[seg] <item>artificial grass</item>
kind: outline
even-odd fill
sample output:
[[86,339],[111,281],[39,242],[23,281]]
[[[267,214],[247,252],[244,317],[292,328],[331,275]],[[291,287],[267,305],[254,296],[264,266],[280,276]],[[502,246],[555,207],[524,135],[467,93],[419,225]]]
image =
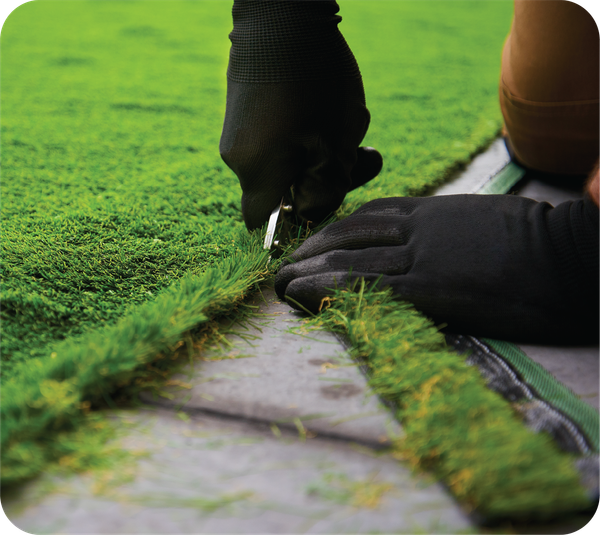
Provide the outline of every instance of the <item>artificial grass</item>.
[[7,485],[29,478],[43,471],[47,464],[64,459],[77,459],[78,464],[83,466],[88,457],[81,458],[81,441],[73,440],[78,425],[85,423],[87,412],[91,406],[103,400],[112,406],[111,391],[140,382],[148,387],[148,365],[158,372],[172,367],[174,363],[160,362],[164,353],[171,354],[186,332],[231,309],[242,300],[249,288],[262,281],[269,272],[266,268],[268,256],[256,243],[249,253],[235,255],[220,264],[219,268],[210,268],[201,275],[187,275],[153,301],[137,307],[135,314],[129,314],[115,324],[57,344],[49,359],[33,359],[15,368],[18,373],[3,381],[1,414],[2,474],[2,482]]
[[36,2],[22,5],[9,16],[2,30],[3,264],[3,373],[9,375],[15,363],[48,356],[50,344],[116,320],[133,306],[147,301],[186,273],[200,273],[239,249],[238,236],[243,230],[238,206],[239,196],[237,180],[220,161],[217,150],[223,111],[223,75],[227,59],[228,6],[213,2]]
[[574,456],[560,451],[548,434],[533,432],[524,426],[511,407],[501,396],[488,389],[478,370],[466,364],[464,358],[447,347],[443,336],[431,322],[415,311],[409,303],[393,301],[391,293],[365,290],[364,280],[353,292],[347,290],[339,291],[325,303],[325,310],[312,320],[313,324],[347,335],[352,345],[352,355],[367,366],[372,390],[396,406],[395,412],[406,434],[395,443],[396,455],[416,467],[435,473],[466,508],[489,520],[496,518],[539,520],[589,507],[592,503],[580,483],[580,477],[574,466]]
[[[207,0],[183,2],[67,2],[39,1],[22,5],[9,16],[2,29],[2,369],[3,477],[5,482],[33,475],[59,454],[52,447],[53,433],[74,426],[89,401],[134,378],[136,369],[157,358],[163,346],[223,308],[230,308],[258,278],[261,255],[252,240],[246,240],[239,205],[240,190],[235,175],[219,160],[218,145],[225,104],[225,77],[231,25],[230,2]],[[342,1],[343,31],[361,66],[372,122],[365,144],[377,147],[384,156],[384,169],[378,179],[349,196],[346,209],[380,196],[416,194],[447,177],[450,170],[467,161],[493,138],[501,125],[496,93],[501,46],[510,24],[512,2],[426,2]],[[165,302],[188,303],[183,277],[204,288],[202,301],[187,318],[166,323],[159,318]]]

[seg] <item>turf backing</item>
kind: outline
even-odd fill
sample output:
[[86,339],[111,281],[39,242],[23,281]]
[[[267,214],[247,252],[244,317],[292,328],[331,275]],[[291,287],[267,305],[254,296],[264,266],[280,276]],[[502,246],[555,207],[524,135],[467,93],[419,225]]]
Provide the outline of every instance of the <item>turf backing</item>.
[[[23,4],[12,13],[2,27],[2,360],[3,388],[3,439],[16,446],[36,440],[88,395],[80,380],[83,373],[112,389],[119,379],[118,367],[80,369],[94,342],[107,355],[112,327],[124,333],[131,318],[145,317],[140,310],[160,310],[160,295],[179,291],[176,283],[183,277],[201,277],[224,268],[238,252],[239,270],[218,283],[234,303],[257,278],[255,242],[246,240],[239,207],[240,190],[235,175],[219,160],[218,145],[225,104],[225,77],[231,25],[230,1],[68,2],[42,1]],[[341,3],[342,29],[361,66],[372,122],[365,144],[377,147],[384,156],[384,168],[377,180],[349,196],[348,208],[380,196],[415,194],[438,182],[492,140],[501,125],[496,93],[501,46],[510,24],[512,2],[461,2],[350,0]],[[45,378],[52,381],[57,353],[78,343],[82,352],[68,351],[78,378],[60,395],[41,386]],[[46,396],[71,400],[41,426],[33,423],[29,401]],[[124,367],[153,359],[122,347]],[[142,322],[135,328],[142,339],[160,326]],[[196,318],[201,323],[210,309],[208,301]],[[34,390],[33,398],[15,394]],[[177,324],[181,334],[190,326]]]

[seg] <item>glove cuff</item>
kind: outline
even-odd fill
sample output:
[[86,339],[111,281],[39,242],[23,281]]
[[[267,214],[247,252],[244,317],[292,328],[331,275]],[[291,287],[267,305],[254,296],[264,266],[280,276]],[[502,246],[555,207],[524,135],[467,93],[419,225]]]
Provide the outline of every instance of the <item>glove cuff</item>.
[[547,212],[547,221],[550,237],[562,274],[565,278],[572,279],[571,286],[578,285],[600,280],[600,210],[586,193],[583,200],[565,202]]
[[341,19],[337,14],[339,7],[336,1],[292,0],[277,1],[251,0],[235,0],[232,11],[234,27],[229,36],[232,43],[227,76],[230,80],[243,83],[288,82],[329,79],[343,77],[360,78],[360,71],[353,55],[337,26]]
[[547,212],[547,226],[550,238],[566,288],[576,300],[583,296],[597,307],[599,286],[598,278],[599,270],[599,209],[587,194],[583,200],[565,202]]

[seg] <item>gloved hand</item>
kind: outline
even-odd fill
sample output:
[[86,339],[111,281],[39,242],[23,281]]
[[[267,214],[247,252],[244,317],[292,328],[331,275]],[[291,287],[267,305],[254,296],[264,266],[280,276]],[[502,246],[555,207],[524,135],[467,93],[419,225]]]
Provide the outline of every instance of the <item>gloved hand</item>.
[[361,75],[353,55],[337,27],[340,20],[337,3],[333,1],[281,1],[235,0],[233,10],[234,28],[230,35],[232,44],[229,61],[226,112],[219,150],[224,161],[238,176],[242,189],[242,210],[246,226],[251,230],[264,224],[285,193],[294,185],[294,205],[297,214],[307,221],[319,222],[340,206],[347,192],[375,177],[381,169],[383,159],[375,149],[358,148],[368,129],[370,115],[366,107]]
[[582,201],[570,201],[553,208],[548,204],[510,195],[456,195],[421,198],[385,198],[367,203],[346,219],[330,225],[310,238],[285,261],[276,278],[275,288],[280,298],[290,297],[312,311],[317,312],[323,298],[331,294],[330,289],[362,277],[371,282],[381,277],[379,288],[390,287],[397,298],[411,302],[437,323],[446,323],[452,332],[518,341],[598,342],[598,208],[588,196]]

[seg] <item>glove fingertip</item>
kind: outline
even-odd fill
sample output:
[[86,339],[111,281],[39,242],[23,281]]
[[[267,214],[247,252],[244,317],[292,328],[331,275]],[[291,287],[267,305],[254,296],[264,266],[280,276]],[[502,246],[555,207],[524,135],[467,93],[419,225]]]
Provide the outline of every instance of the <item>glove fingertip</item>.
[[279,270],[275,277],[274,286],[275,291],[277,295],[280,299],[285,300],[285,296],[287,288],[289,284],[293,279],[294,275],[291,268],[287,265],[282,265]]
[[383,157],[374,147],[359,147],[357,150],[357,161],[351,173],[352,186],[349,191],[352,191],[362,186],[377,176],[381,172],[383,165]]
[[270,215],[275,207],[280,203],[282,195],[277,192],[275,194],[265,195],[261,197],[244,193],[242,195],[241,203],[243,219],[248,231],[251,231],[262,228],[269,219]]
[[285,291],[285,299],[288,304],[297,310],[303,311],[307,311],[313,314],[317,314],[320,311],[322,299],[332,292],[319,285],[314,283],[314,277],[301,277],[290,281]]

